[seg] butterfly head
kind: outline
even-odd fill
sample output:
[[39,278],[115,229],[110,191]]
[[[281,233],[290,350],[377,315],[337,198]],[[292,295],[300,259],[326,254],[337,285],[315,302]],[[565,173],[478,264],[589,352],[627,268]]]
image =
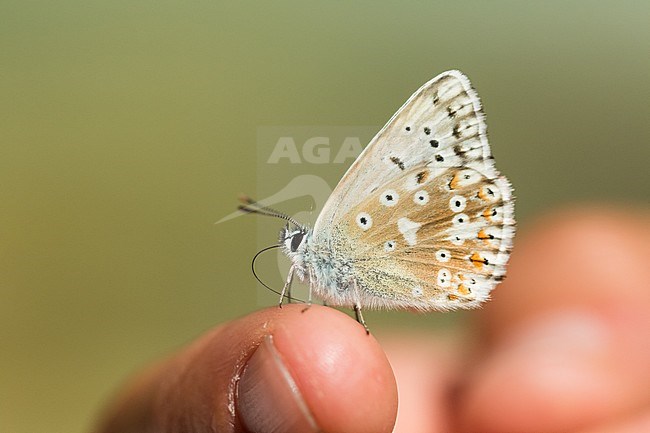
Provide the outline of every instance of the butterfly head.
[[279,239],[286,254],[291,258],[303,255],[305,250],[310,233],[310,230],[305,227],[299,227],[291,228],[288,223],[284,228],[281,229]]
[[299,223],[288,215],[263,205],[246,196],[243,196],[239,199],[244,203],[238,207],[241,211],[279,218],[287,221],[286,226],[280,230],[279,243],[287,255],[296,263],[295,257],[301,257],[304,253],[306,247],[307,241],[312,231]]

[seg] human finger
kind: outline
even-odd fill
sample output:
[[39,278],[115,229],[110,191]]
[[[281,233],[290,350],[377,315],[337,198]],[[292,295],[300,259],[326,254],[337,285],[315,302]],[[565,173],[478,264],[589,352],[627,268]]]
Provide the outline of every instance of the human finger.
[[473,374],[467,381],[460,403],[460,417],[463,431],[502,432],[565,432],[609,422],[630,412],[646,407],[650,401],[650,369],[650,317],[649,266],[650,224],[647,215],[590,208],[552,215],[527,230],[523,230],[513,253],[506,280],[495,295],[495,300],[486,307],[483,324],[489,344]]
[[384,353],[372,335],[367,335],[363,327],[344,314],[333,309],[315,305],[303,312],[305,306],[289,305],[282,308],[269,308],[252,314],[211,331],[174,356],[135,379],[130,387],[118,396],[106,413],[97,431],[102,433],[117,432],[123,433],[149,431],[159,433],[187,431],[199,432],[281,432],[285,431],[360,432],[390,432],[394,424],[397,405],[397,392],[393,374]]

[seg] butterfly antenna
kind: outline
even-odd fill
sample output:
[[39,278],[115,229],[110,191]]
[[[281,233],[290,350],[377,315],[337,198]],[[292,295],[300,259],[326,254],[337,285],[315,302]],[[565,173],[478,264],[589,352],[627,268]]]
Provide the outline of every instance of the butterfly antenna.
[[298,228],[302,228],[302,225],[288,215],[268,207],[262,205],[257,202],[251,198],[247,196],[240,196],[239,199],[243,204],[238,206],[238,209],[243,212],[252,213],[279,218],[287,221],[293,224]]
[[283,245],[278,244],[272,245],[264,248],[256,253],[251,262],[251,266],[252,272],[257,281],[263,286],[267,289],[276,294],[283,296],[289,300],[298,302],[303,303],[305,302],[299,299],[293,298],[285,294],[284,295],[280,292],[272,288],[263,282],[259,277],[256,271],[255,266],[256,259],[263,253],[267,251],[281,247]]

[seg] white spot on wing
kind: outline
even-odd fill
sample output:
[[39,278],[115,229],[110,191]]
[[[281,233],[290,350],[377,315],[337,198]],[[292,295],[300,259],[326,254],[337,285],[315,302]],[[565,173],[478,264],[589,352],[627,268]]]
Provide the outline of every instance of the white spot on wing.
[[457,233],[451,233],[453,234],[449,237],[449,241],[453,244],[457,246],[459,246],[463,245],[465,241],[465,237],[461,233],[455,232]]
[[451,275],[448,269],[443,268],[438,271],[437,278],[437,284],[441,287],[446,288],[444,287],[449,287],[451,284]]
[[452,197],[449,202],[450,208],[453,212],[461,212],[465,209],[466,205],[467,202],[465,197],[459,195],[455,195],[457,196]]
[[436,259],[439,261],[444,263],[449,261],[451,257],[450,251],[442,249],[436,252]]
[[417,237],[416,237],[418,229],[421,227],[421,224],[408,219],[409,218],[404,217],[399,219],[397,223],[399,232],[403,235],[408,245],[416,245],[417,241]]
[[422,296],[423,292],[422,288],[420,286],[416,286],[412,288],[412,293],[414,297],[418,297]]
[[413,199],[416,204],[420,205],[424,205],[428,203],[430,199],[428,192],[424,190],[420,190],[415,194]]
[[481,180],[481,175],[477,171],[469,169],[460,171],[457,175],[457,182],[460,187],[466,187],[470,185],[474,184]]
[[362,212],[357,215],[355,219],[357,224],[361,229],[365,231],[372,227],[372,220],[371,216],[367,213],[366,212]]
[[396,205],[399,199],[399,195],[393,190],[386,190],[380,197],[380,203],[385,206],[390,207],[392,207]]
[[467,225],[469,222],[469,218],[466,214],[462,213],[458,214],[456,214],[453,219],[452,222],[454,226],[459,227]]

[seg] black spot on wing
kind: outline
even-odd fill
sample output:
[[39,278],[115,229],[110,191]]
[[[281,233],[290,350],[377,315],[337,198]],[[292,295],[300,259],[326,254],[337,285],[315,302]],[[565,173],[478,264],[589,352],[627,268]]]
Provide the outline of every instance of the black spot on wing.
[[394,156],[390,157],[391,162],[392,162],[400,168],[400,170],[404,170],[405,169],[405,165],[404,164],[398,157]]
[[457,123],[457,125],[455,125],[452,131],[452,134],[455,138],[459,139],[461,136],[460,127]]
[[481,264],[488,265],[490,264],[488,260],[489,259],[484,258],[479,255],[475,253],[468,259],[474,264]]
[[457,144],[458,145],[453,146],[453,150],[456,156],[457,155],[464,163],[467,159],[468,158],[466,153],[467,151],[463,149],[462,148],[461,146]]

